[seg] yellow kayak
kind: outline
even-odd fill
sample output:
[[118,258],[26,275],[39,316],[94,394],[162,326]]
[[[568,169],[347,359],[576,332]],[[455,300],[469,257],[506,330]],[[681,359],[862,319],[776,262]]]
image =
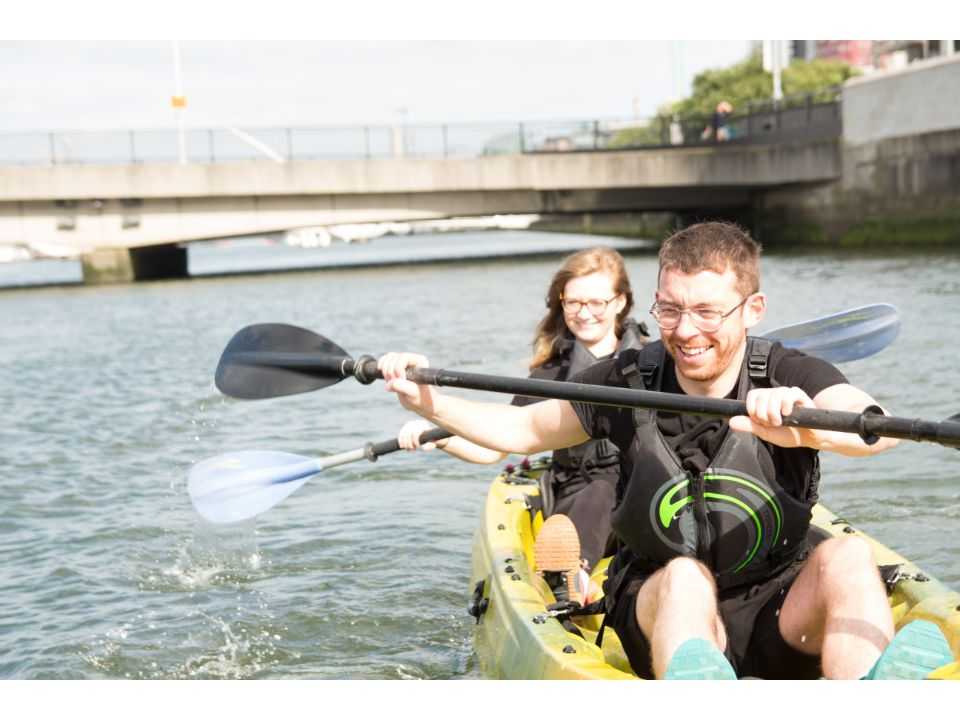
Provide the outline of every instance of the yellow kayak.
[[[536,461],[529,470],[518,469],[498,475],[489,491],[473,546],[470,612],[476,619],[475,648],[483,675],[493,678],[518,679],[639,679],[631,670],[619,639],[610,627],[605,628],[602,649],[595,644],[601,616],[575,618],[583,637],[567,631],[546,607],[555,602],[554,595],[536,571],[533,550],[535,536],[543,522],[540,514],[531,515],[529,497],[540,494],[536,480],[547,464]],[[813,524],[830,535],[859,534],[871,543],[879,565],[892,566],[885,575],[897,629],[914,620],[927,620],[937,624],[949,642],[954,658],[960,658],[960,596],[895,552],[850,526],[821,505],[814,507]],[[960,662],[954,661],[935,670],[928,678],[960,680]],[[602,562],[593,576],[600,585],[607,561]]]

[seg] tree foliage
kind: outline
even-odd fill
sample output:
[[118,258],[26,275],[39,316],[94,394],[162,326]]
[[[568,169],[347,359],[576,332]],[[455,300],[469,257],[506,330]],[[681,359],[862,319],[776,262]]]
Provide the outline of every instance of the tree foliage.
[[[725,100],[733,105],[735,114],[745,109],[749,103],[767,101],[771,99],[773,83],[772,73],[763,70],[761,51],[755,51],[743,61],[726,68],[705,70],[694,78],[692,95],[676,104],[673,109],[677,114],[707,116],[713,113],[718,103]],[[785,97],[801,94],[818,93],[843,84],[846,80],[859,74],[859,70],[842,61],[821,59],[810,61],[793,61],[783,72],[781,78],[782,90]]]
[[[758,49],[740,62],[726,68],[708,69],[694,76],[692,96],[659,110],[657,116],[646,125],[620,131],[610,140],[609,147],[622,147],[659,144],[664,141],[665,119],[676,115],[684,124],[699,122],[701,127],[712,115],[719,103],[724,100],[732,104],[734,116],[746,112],[749,104],[772,101],[773,75],[762,68],[762,53]],[[860,74],[860,70],[838,60],[815,59],[811,61],[796,60],[783,70],[781,77],[782,89],[785,101],[804,101],[795,97],[811,94],[815,100],[829,100],[829,89],[840,86],[848,79]]]

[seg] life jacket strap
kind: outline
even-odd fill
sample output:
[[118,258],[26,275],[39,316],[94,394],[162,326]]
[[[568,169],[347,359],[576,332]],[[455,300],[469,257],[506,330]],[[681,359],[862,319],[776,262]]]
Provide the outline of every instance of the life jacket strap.
[[[662,364],[663,349],[661,343],[645,345],[643,349],[623,351],[617,358],[616,367],[631,389],[640,390],[657,390],[659,370]],[[632,416],[635,427],[652,417],[653,411],[642,408],[633,408]]]

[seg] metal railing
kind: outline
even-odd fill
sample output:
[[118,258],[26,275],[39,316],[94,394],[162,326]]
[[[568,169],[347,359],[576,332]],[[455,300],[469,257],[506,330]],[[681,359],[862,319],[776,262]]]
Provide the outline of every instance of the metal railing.
[[[671,147],[682,146],[698,146],[718,144],[750,144],[794,141],[838,137],[842,134],[842,120],[840,87],[826,90],[788,96],[778,102],[770,101],[748,103],[742,112],[734,112],[721,119],[711,115],[675,116],[659,116],[645,129],[645,146]],[[624,148],[637,146],[625,143]]]
[[[214,163],[270,159],[282,161],[335,159],[430,158],[472,158],[495,155],[597,151],[694,146],[723,142],[747,143],[788,141],[840,135],[841,130],[839,92],[828,91],[782,99],[779,103],[755,103],[723,120],[724,132],[716,133],[712,116],[658,117],[643,119],[599,119],[514,123],[331,127],[297,127],[246,129],[227,128],[191,129],[186,132],[187,162]],[[29,132],[0,134],[0,165],[138,164],[179,162],[178,131],[167,129],[142,130]]]

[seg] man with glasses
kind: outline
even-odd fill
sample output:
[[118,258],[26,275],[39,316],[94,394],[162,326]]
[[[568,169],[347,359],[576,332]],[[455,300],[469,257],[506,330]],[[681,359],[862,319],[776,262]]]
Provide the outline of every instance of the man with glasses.
[[661,329],[661,340],[592,366],[575,378],[581,382],[715,398],[744,399],[750,415],[726,420],[551,400],[522,408],[466,401],[405,380],[405,368],[428,364],[423,356],[390,353],[379,360],[389,390],[397,393],[402,404],[448,430],[490,448],[527,454],[575,445],[591,438],[608,438],[621,450],[621,478],[612,522],[621,545],[605,583],[607,622],[617,631],[635,671],[645,677],[682,677],[859,678],[869,673],[894,635],[894,623],[869,543],[853,536],[825,540],[813,548],[807,543],[811,509],[818,499],[819,449],[857,456],[875,455],[897,444],[890,438],[869,445],[856,435],[782,426],[782,418],[801,406],[858,412],[877,403],[828,363],[747,334],[764,316],[767,301],[759,286],[759,246],[735,224],[703,223],[679,231],[664,242],[659,255],[658,287],[651,312]]

